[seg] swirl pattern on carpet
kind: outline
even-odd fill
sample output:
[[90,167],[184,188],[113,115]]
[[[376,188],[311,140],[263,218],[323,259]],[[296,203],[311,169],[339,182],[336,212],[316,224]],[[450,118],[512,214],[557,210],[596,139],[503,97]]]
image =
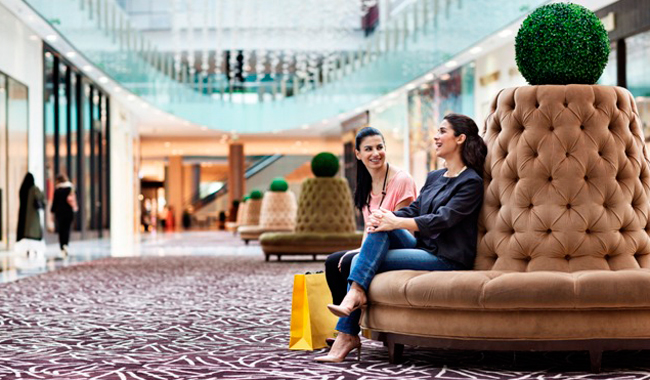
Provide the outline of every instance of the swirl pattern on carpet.
[[503,379],[546,378],[561,379],[650,378],[647,366],[650,358],[647,351],[605,353],[603,374],[589,374],[587,353],[504,353],[465,351],[440,351],[406,346],[404,364],[389,365],[386,350],[380,343],[364,340],[364,350],[361,362],[352,361],[353,354],[343,364],[319,364],[311,360],[318,352],[288,351],[291,294],[293,274],[322,269],[323,263],[305,262],[264,262],[260,254],[212,256],[117,258],[102,259],[27,278],[0,286],[0,379],[377,379]]

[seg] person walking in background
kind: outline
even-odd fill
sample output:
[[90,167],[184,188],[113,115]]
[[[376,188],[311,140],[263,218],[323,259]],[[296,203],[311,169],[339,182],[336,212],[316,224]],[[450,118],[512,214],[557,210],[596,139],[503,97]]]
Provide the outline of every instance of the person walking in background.
[[[35,181],[33,175],[28,172],[25,176],[19,191],[19,211],[17,231],[16,241],[19,242],[24,239],[28,239],[41,241],[43,237],[43,233],[40,216],[39,209],[43,208],[45,199],[43,194],[39,188],[35,185]],[[32,253],[28,247],[27,253],[28,257]]]
[[59,241],[62,258],[68,257],[68,247],[72,223],[74,218],[74,214],[78,209],[76,194],[73,186],[65,174],[58,174],[55,180],[55,187],[54,196],[51,207],[51,211],[55,217],[57,230],[59,235]]

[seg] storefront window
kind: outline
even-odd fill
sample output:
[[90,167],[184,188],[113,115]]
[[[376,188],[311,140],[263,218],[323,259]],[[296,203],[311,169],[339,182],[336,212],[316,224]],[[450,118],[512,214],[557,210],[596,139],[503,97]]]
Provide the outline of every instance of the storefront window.
[[64,64],[59,64],[58,106],[58,117],[59,123],[58,134],[59,158],[60,156],[59,162],[58,173],[64,173],[67,175],[69,171],[68,165],[68,140],[67,136],[68,132],[68,99],[67,95],[69,91],[66,78],[68,74],[68,67]]
[[7,115],[7,135],[8,139],[11,143],[7,145],[7,152],[8,164],[7,169],[8,197],[8,213],[9,239],[14,241],[16,232],[19,204],[19,189],[23,179],[28,170],[28,91],[26,86],[9,77],[7,78],[8,90]]
[[[99,234],[88,234],[88,231],[108,228],[108,215],[109,211],[107,181],[108,176],[109,142],[107,138],[109,98],[103,93],[101,89],[77,71],[73,65],[49,47],[44,50],[45,102],[45,140],[46,192],[50,201],[53,192],[55,175],[59,173],[66,173],[77,190],[79,209],[75,219],[74,229],[81,232],[81,238],[95,237]],[[48,227],[54,227],[52,217],[48,215]]]
[[442,164],[437,161],[433,144],[433,138],[437,131],[438,126],[444,116],[450,113],[460,113],[473,117],[474,111],[474,81],[475,73],[474,64],[471,63],[449,73],[444,74],[434,81],[422,85],[408,94],[409,151],[410,169],[417,186],[423,186],[429,171],[439,168]]
[[627,64],[626,68],[627,72],[627,86],[629,90],[635,97],[646,137],[646,142],[650,133],[650,68],[648,64],[650,60],[650,32],[645,32],[626,39],[626,45],[627,55],[626,60]]
[[[7,93],[6,78],[4,75],[0,75],[0,167],[5,168],[7,163],[6,117]],[[8,241],[8,233],[7,228],[8,224],[7,217],[7,175],[0,175],[0,246],[6,249]]]

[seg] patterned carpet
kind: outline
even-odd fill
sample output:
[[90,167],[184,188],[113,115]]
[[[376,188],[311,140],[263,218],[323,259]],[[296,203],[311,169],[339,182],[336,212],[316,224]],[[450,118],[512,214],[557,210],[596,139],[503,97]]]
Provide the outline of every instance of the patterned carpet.
[[604,373],[587,374],[588,360],[586,353],[496,353],[435,351],[410,347],[405,348],[405,362],[400,365],[388,365],[386,350],[378,343],[364,340],[364,352],[360,363],[350,359],[342,364],[317,364],[310,359],[319,353],[287,350],[292,274],[322,269],[322,263],[264,263],[261,255],[246,254],[214,257],[159,257],[103,259],[0,285],[0,379],[320,379],[570,379],[650,379],[650,352],[611,352],[604,355]]

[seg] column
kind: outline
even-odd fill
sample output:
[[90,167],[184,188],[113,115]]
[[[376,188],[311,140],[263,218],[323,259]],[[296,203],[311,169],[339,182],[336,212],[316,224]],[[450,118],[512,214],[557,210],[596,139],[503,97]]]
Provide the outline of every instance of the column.
[[167,195],[166,193],[167,202],[167,206],[173,208],[176,231],[182,227],[183,197],[183,175],[182,156],[169,156],[166,183]]
[[241,200],[245,192],[245,180],[244,176],[245,170],[245,161],[243,144],[239,143],[231,143],[229,147],[228,164],[229,162],[228,177],[228,187],[229,201],[228,208],[232,205],[233,200]]

